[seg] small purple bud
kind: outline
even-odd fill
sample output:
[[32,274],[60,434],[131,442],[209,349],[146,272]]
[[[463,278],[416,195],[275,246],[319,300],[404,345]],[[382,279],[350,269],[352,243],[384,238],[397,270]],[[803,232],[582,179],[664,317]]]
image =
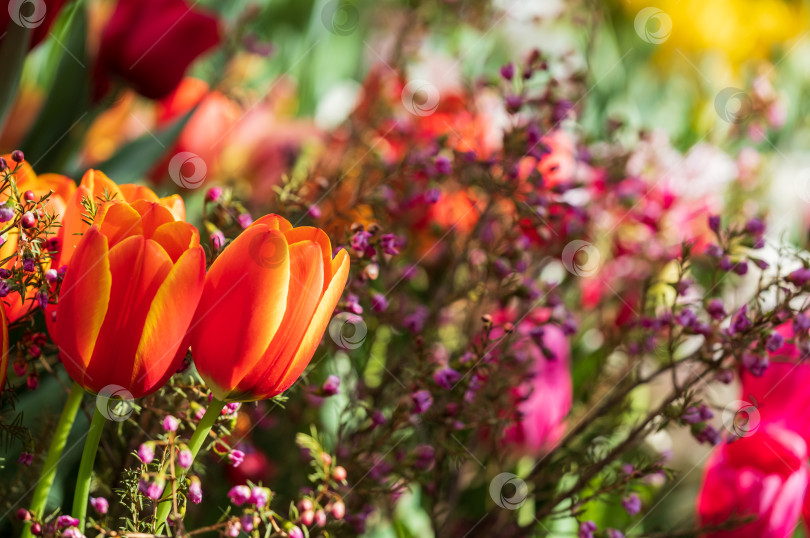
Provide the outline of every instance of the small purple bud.
[[438,385],[446,390],[451,390],[456,383],[461,379],[461,375],[454,369],[446,366],[435,371],[433,377],[434,380]]
[[708,302],[706,309],[707,312],[713,319],[718,320],[722,319],[726,317],[726,312],[723,303],[720,299],[714,298]]
[[723,250],[719,245],[715,244],[710,244],[705,248],[705,253],[709,256],[716,258],[721,258],[723,255]]
[[411,398],[414,405],[414,412],[417,414],[422,414],[429,410],[433,403],[433,399],[429,391],[425,390],[420,390],[411,394]]
[[748,265],[747,263],[743,261],[744,262],[739,262],[735,264],[734,268],[734,272],[739,275],[742,276],[748,273]]
[[607,534],[608,538],[625,538],[625,534],[623,532],[616,529],[609,529],[607,530],[608,536]]
[[515,72],[515,68],[514,63],[510,62],[500,68],[500,74],[506,81],[511,81],[514,76]]
[[581,523],[579,529],[578,534],[578,538],[594,538],[594,534],[598,528],[596,524],[592,521],[586,521]]
[[159,477],[155,481],[148,484],[146,492],[146,496],[154,500],[160,499],[163,493],[165,486],[165,481]]
[[629,515],[634,515],[640,512],[642,505],[641,499],[639,498],[637,494],[633,493],[626,497],[622,501],[622,505]]
[[747,351],[742,354],[742,362],[744,367],[755,377],[761,377],[765,372],[769,364],[769,358],[765,355],[761,355]]
[[794,336],[806,336],[808,331],[810,328],[810,318],[801,313],[794,318],[793,322],[793,326]]
[[762,220],[755,218],[751,218],[746,224],[746,231],[751,234],[756,236],[762,235],[765,231],[765,226]]
[[444,175],[448,175],[452,173],[452,163],[446,156],[440,156],[435,159],[434,165],[438,173]]
[[44,274],[46,281],[50,284],[55,284],[58,280],[58,274],[56,270],[54,269],[48,269]]
[[15,212],[13,207],[9,207],[8,205],[3,205],[5,206],[0,207],[0,222],[8,222],[12,220],[15,216]]
[[270,498],[271,493],[269,489],[265,487],[253,487],[250,491],[248,502],[260,508],[268,505]]
[[428,191],[425,195],[425,202],[429,204],[433,204],[437,203],[441,196],[441,192],[438,188],[433,188],[428,190]]
[[339,392],[340,384],[340,378],[335,375],[329,375],[321,388],[323,396],[331,396],[335,395]]
[[35,226],[37,222],[36,216],[32,212],[28,211],[29,212],[24,213],[21,218],[20,223],[23,228],[31,228]]
[[682,421],[688,424],[693,424],[698,423],[702,421],[699,410],[694,407],[690,407],[682,414],[681,419]]
[[397,245],[397,237],[393,234],[383,234],[380,239],[380,245],[384,253],[390,255],[395,255],[400,254]]
[[22,266],[24,271],[27,272],[31,273],[35,271],[36,269],[36,264],[34,259],[32,258],[25,258],[23,261]]
[[373,293],[371,301],[371,307],[373,311],[379,313],[385,311],[388,307],[388,301],[384,295],[377,293]]
[[25,159],[23,152],[20,150],[14,150],[11,155],[12,159],[17,163],[22,163]]
[[733,264],[728,256],[724,256],[720,261],[719,266],[723,271],[728,271],[732,270],[735,266],[735,264]]
[[312,205],[308,208],[307,212],[310,217],[314,219],[318,219],[322,216],[322,212],[318,206],[316,205]]
[[767,350],[771,352],[775,352],[779,350],[784,344],[784,337],[778,332],[775,331],[770,334],[766,340],[765,346]]
[[715,233],[719,233],[720,228],[721,224],[721,217],[718,215],[712,215],[708,217],[708,225],[711,230]]

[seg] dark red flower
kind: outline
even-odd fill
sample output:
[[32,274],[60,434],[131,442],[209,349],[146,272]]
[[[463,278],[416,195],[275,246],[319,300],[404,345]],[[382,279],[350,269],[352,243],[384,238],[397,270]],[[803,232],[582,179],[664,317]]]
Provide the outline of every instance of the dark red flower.
[[215,16],[192,8],[183,0],[119,0],[115,10],[102,35],[97,64],[96,97],[100,97],[108,90],[110,74],[119,77],[143,96],[153,99],[163,98],[178,86],[186,70],[193,60],[219,43],[221,38],[218,20]]

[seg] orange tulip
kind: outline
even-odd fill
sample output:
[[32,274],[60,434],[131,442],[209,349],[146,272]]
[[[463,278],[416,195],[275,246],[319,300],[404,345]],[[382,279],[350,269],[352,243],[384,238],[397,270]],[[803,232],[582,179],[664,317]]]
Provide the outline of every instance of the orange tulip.
[[276,215],[267,215],[254,223],[229,245],[210,267],[202,296],[189,332],[191,349],[197,369],[217,399],[224,401],[252,401],[272,397],[289,388],[307,366],[317,347],[346,284],[349,270],[349,257],[341,250],[333,260],[330,241],[322,230],[311,227],[293,228],[289,222]]
[[[64,213],[67,200],[71,197],[76,189],[74,182],[69,178],[56,174],[45,174],[37,176],[32,168],[27,162],[23,161],[14,175],[18,191],[20,195],[29,190],[33,192],[37,200],[52,192],[44,207],[45,210],[58,216]],[[25,240],[20,241],[19,230],[15,227],[6,234],[5,241],[0,248],[0,260],[7,260],[1,267],[11,270],[22,262],[20,254],[26,249]],[[5,313],[9,322],[13,322],[22,317],[35,307],[35,290],[26,291],[26,298],[24,302],[18,292],[11,293],[3,299]],[[4,155],[5,160],[13,167],[15,164],[10,155]],[[9,196],[8,190],[0,200],[0,204],[4,204],[8,200]],[[8,224],[0,224],[0,228]]]
[[176,220],[185,220],[185,208],[182,198],[177,194],[164,198],[160,198],[150,189],[143,186],[131,184],[118,185],[111,180],[102,172],[90,169],[85,173],[80,184],[68,201],[58,236],[60,247],[58,265],[67,265],[76,249],[82,234],[89,226],[85,221],[87,217],[87,209],[81,204],[84,199],[93,201],[102,211],[108,200],[115,202],[134,202],[138,200],[145,200],[152,203],[157,203],[170,211]]
[[169,210],[156,202],[139,200],[132,203],[108,203],[98,215],[93,225],[84,233],[73,252],[62,284],[54,318],[48,317],[49,329],[69,375],[87,390],[96,393],[107,385],[119,385],[131,392],[134,397],[144,396],[160,388],[177,369],[182,356],[177,354],[202,292],[205,275],[205,259],[198,232],[192,225],[176,220]]

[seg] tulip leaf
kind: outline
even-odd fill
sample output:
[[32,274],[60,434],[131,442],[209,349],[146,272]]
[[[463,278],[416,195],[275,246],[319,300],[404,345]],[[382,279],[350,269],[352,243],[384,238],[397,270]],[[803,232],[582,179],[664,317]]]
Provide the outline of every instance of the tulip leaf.
[[110,177],[123,178],[129,181],[139,178],[145,177],[152,168],[172,147],[188,121],[196,110],[196,106],[191,110],[171,124],[156,133],[148,133],[130,142],[122,147],[106,161],[95,166]]
[[80,0],[73,3],[67,16],[63,38],[56,43],[61,52],[52,87],[48,90],[48,96],[34,124],[23,142],[22,148],[31,163],[36,164],[38,169],[50,171],[63,171],[67,160],[81,142],[84,132],[84,126],[79,125],[90,112],[89,95],[90,67],[86,52],[85,40],[88,32],[87,16],[82,0]]
[[0,128],[4,125],[15,99],[20,81],[25,58],[27,53],[31,35],[30,29],[9,21],[6,32],[0,43],[0,63],[3,67],[4,76],[0,82]]

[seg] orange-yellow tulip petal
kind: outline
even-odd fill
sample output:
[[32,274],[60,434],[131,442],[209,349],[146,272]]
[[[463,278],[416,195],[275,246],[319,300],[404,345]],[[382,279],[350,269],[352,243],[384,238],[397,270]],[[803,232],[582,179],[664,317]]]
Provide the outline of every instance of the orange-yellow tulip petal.
[[145,200],[138,200],[129,204],[142,216],[143,226],[143,232],[146,237],[152,237],[156,229],[162,225],[168,223],[176,221],[173,214],[166,208],[155,202],[149,202]]
[[84,384],[85,370],[93,353],[107,310],[112,282],[106,237],[95,227],[91,227],[87,232],[73,254],[73,259],[62,283],[58,308],[55,340],[60,350],[60,355],[67,371],[79,384]]
[[293,228],[290,222],[279,215],[273,214],[269,214],[260,218],[252,223],[251,226],[256,226],[265,225],[272,229],[278,230],[285,234]]
[[173,261],[177,262],[181,255],[191,247],[199,245],[199,231],[193,226],[185,222],[177,222],[166,223],[157,228],[151,238],[159,243],[167,252]]
[[104,199],[105,193],[111,199],[121,201],[125,201],[123,196],[117,184],[107,177],[103,172],[92,169],[87,170],[82,178],[80,185],[86,187],[92,194],[93,201],[97,201],[100,198]]
[[130,382],[143,327],[149,313],[151,304],[160,287],[173,267],[171,259],[159,244],[142,236],[131,236],[110,249],[108,257],[112,282],[107,311],[88,369],[91,389],[96,392],[111,382],[127,387],[136,398],[144,394],[137,394]]
[[262,225],[248,228],[224,250],[209,269],[203,293],[192,326],[191,344],[198,369],[217,397],[225,397],[245,374],[245,370],[264,353],[282,322],[286,307],[290,268],[289,250],[283,234]]
[[115,245],[127,238],[134,236],[139,236],[144,234],[142,217],[133,207],[128,204],[111,204],[105,206],[105,210],[97,215],[96,223],[99,227],[101,232],[108,238],[110,247]]
[[175,194],[170,196],[158,199],[158,203],[169,210],[177,221],[186,221],[186,213],[184,201],[180,195]]
[[293,244],[302,241],[312,241],[319,245],[321,252],[321,257],[325,271],[323,283],[322,293],[326,291],[332,276],[331,266],[332,256],[332,249],[330,240],[323,230],[313,227],[299,227],[286,232],[285,235],[289,244]]
[[302,340],[287,370],[273,389],[272,393],[278,394],[290,387],[301,374],[308,364],[314,354],[329,323],[333,312],[341,296],[348,278],[349,266],[349,258],[345,250],[341,250],[333,261],[335,271],[334,276],[321,300]]
[[[163,385],[172,374],[176,372],[185,353],[178,356],[178,351],[185,338],[187,330],[194,314],[197,301],[178,301],[177,296],[199,298],[203,289],[206,264],[204,250],[199,246],[187,250],[182,254],[161,285],[150,306],[135,357],[135,365],[130,386],[143,393],[146,387]],[[175,335],[173,340],[166,340],[165,334]]]
[[124,201],[131,203],[137,200],[146,200],[152,202],[158,202],[158,197],[153,190],[143,185],[131,184],[121,184],[119,188]]
[[310,322],[320,299],[323,286],[324,274],[320,246],[312,241],[301,241],[290,245],[290,278],[286,309],[283,321],[271,343],[260,360],[262,365],[252,365],[252,370],[240,383],[237,391],[246,394],[253,394],[252,399],[262,398],[263,388],[268,381],[276,380],[282,376],[294,354]]

